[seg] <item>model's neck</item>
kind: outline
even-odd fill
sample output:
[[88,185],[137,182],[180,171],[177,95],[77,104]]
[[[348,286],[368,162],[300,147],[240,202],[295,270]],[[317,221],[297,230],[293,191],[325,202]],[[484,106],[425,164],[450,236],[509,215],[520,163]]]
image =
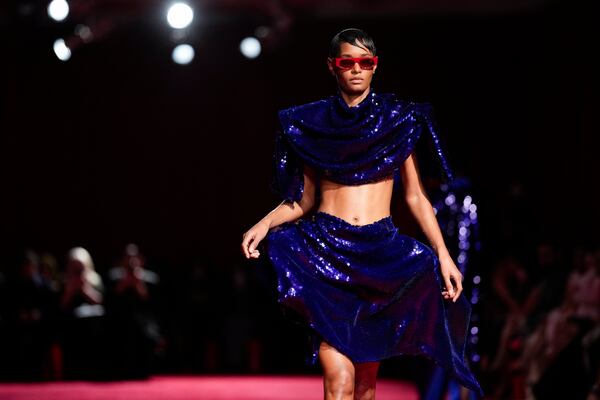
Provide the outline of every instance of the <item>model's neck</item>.
[[367,88],[363,93],[359,94],[348,94],[341,90],[340,91],[342,97],[348,106],[351,107],[355,106],[358,104],[367,97],[370,91],[370,87],[367,87]]

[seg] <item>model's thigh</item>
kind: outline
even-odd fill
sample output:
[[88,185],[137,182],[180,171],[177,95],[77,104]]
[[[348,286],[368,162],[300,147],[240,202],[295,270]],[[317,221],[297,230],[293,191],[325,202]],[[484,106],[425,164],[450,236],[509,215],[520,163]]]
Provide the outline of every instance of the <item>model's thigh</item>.
[[325,388],[334,391],[352,392],[354,388],[354,384],[355,374],[354,365],[350,359],[325,341],[322,341],[319,349],[319,357],[323,370]]

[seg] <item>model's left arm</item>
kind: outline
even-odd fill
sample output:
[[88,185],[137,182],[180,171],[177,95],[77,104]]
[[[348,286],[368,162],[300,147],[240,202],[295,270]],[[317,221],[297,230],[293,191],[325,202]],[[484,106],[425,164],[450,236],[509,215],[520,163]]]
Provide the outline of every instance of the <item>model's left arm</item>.
[[428,239],[440,262],[440,270],[446,285],[446,290],[442,292],[443,296],[447,299],[451,298],[454,303],[462,292],[462,281],[463,277],[453,261],[446,247],[435,213],[424,188],[421,181],[414,150],[401,166],[400,172],[404,188],[405,198],[408,207]]

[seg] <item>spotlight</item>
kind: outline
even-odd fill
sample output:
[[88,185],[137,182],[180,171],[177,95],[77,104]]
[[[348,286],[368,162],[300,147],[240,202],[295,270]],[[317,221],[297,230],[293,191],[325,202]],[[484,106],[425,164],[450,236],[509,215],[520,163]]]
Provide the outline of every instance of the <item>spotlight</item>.
[[183,65],[188,64],[192,61],[195,55],[195,52],[192,46],[187,44],[181,44],[176,46],[173,50],[172,54],[172,58],[175,63]]
[[71,56],[71,51],[64,41],[64,39],[60,38],[55,41],[53,47],[54,52],[58,59],[62,61],[67,61]]
[[58,22],[62,21],[68,16],[69,12],[69,6],[66,0],[53,0],[48,4],[47,10],[49,17]]
[[240,46],[240,50],[243,55],[248,58],[256,58],[260,54],[261,50],[261,45],[258,39],[254,37],[247,37],[241,41]]
[[169,24],[172,28],[179,29],[185,28],[192,22],[193,18],[193,9],[188,5],[184,3],[178,2],[171,5],[167,13],[167,20]]
[[84,42],[90,42],[93,38],[94,36],[91,29],[86,25],[82,24],[78,24],[75,28],[75,34]]

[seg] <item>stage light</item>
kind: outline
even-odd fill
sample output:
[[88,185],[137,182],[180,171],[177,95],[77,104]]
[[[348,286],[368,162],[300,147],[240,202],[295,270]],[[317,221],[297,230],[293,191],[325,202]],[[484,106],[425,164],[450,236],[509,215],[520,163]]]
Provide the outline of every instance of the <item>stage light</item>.
[[75,34],[84,42],[90,42],[93,38],[94,36],[90,28],[86,25],[82,24],[78,24],[75,28]]
[[257,38],[264,39],[271,33],[271,28],[270,28],[266,26],[258,26],[255,31],[255,35]]
[[261,45],[258,39],[254,37],[247,37],[241,41],[240,46],[240,50],[243,55],[248,58],[256,58],[260,54],[261,50]]
[[173,50],[172,54],[172,58],[175,63],[183,65],[188,64],[192,61],[195,55],[194,49],[191,45],[185,44],[181,44],[176,46]]
[[47,10],[49,17],[59,22],[63,20],[68,16],[69,12],[69,6],[66,0],[52,0],[48,5]]
[[184,3],[178,2],[171,5],[167,13],[167,20],[169,24],[172,28],[179,29],[185,28],[192,22],[193,18],[193,9],[188,5]]
[[55,41],[53,47],[54,52],[58,59],[62,61],[67,61],[71,56],[71,51],[67,46],[64,40],[65,39],[60,38]]

